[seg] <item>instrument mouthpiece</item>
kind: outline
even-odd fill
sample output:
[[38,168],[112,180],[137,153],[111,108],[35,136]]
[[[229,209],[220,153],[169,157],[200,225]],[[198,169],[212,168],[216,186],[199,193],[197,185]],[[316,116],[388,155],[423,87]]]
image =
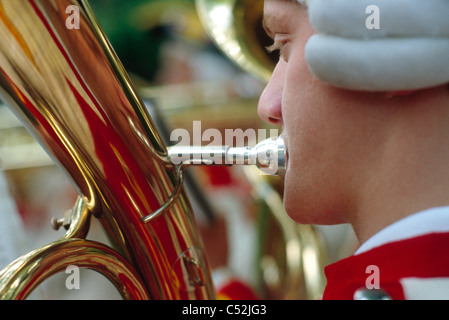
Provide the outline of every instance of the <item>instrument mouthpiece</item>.
[[168,152],[171,162],[176,165],[256,165],[264,174],[275,175],[283,177],[285,173],[286,161],[286,152],[283,138],[281,136],[277,138],[270,138],[262,141],[253,147],[207,146],[173,146],[168,148]]

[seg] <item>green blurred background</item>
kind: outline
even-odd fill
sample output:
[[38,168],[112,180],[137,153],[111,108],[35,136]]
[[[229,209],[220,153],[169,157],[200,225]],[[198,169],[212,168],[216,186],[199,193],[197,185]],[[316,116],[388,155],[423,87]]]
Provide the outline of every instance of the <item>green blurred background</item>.
[[161,63],[161,49],[164,44],[173,41],[183,41],[188,42],[192,45],[206,46],[209,50],[215,51],[214,47],[209,44],[196,13],[193,0],[116,0],[91,0],[90,3],[100,23],[126,69],[131,73],[151,82],[155,82],[157,73]]

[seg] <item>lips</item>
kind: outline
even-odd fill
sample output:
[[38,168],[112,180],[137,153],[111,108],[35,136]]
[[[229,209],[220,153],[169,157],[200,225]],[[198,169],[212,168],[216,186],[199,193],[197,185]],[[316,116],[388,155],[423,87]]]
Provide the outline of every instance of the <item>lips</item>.
[[285,131],[282,135],[283,141],[284,139],[285,151],[285,169],[287,172],[288,168],[289,158],[288,143],[288,139],[285,133]]

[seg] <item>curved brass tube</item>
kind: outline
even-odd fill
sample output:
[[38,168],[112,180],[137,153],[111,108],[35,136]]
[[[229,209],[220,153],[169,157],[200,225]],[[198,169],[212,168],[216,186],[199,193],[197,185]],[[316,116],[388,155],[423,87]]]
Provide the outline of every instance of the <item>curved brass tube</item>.
[[[99,219],[112,245],[139,273],[152,299],[212,299],[215,293],[202,242],[195,224],[192,210],[184,189],[180,190],[177,200],[161,218],[146,224],[141,219],[159,209],[173,193],[176,181],[176,170],[167,160],[167,150],[144,104],[137,94],[127,74],[103,32],[87,0],[0,0],[0,94],[3,99],[66,175],[78,193],[87,211]],[[69,227],[69,236],[83,236],[85,222]],[[182,262],[186,252],[194,252],[196,268]],[[77,20],[79,26],[71,27],[72,19]],[[196,281],[199,273],[206,281]]]
[[13,262],[0,272],[0,299],[26,299],[33,290],[46,279],[59,272],[61,272],[71,265],[81,268],[88,268],[99,272],[109,279],[116,287],[124,299],[148,299],[150,298],[139,275],[130,264],[121,256],[109,247],[97,242],[79,239],[63,239],[50,244],[21,257]]
[[195,0],[199,16],[207,31],[210,37],[227,56],[239,66],[251,74],[258,76],[261,80],[266,81],[270,79],[275,63],[272,56],[268,52],[265,47],[271,44],[262,27],[263,0]]
[[91,219],[92,216],[87,205],[85,203],[82,198],[78,197],[74,207],[70,211],[65,214],[64,218],[60,219],[52,219],[51,223],[54,229],[57,230],[62,226],[67,230],[66,234],[64,235],[64,239],[75,238],[85,239],[89,231]]

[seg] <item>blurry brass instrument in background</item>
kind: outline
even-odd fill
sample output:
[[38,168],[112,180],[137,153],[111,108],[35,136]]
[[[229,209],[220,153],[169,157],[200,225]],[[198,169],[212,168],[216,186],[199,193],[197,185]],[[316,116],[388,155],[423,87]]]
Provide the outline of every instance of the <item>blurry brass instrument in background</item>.
[[[65,174],[79,194],[79,199],[70,214],[55,224],[67,226],[67,233],[63,238],[17,259],[0,272],[0,299],[24,299],[44,280],[72,265],[95,270],[106,276],[126,299],[215,299],[215,292],[203,244],[194,221],[192,209],[182,184],[182,167],[171,164],[168,150],[149,114],[96,20],[87,0],[0,0],[0,94],[3,99]],[[322,266],[322,248],[320,240],[309,226],[296,227],[283,212],[281,199],[262,176],[247,169],[248,177],[257,187],[254,192],[266,200],[264,206],[276,213],[267,220],[273,219],[280,247],[274,252],[261,250],[261,260],[265,266],[264,275],[278,271],[278,281],[273,285],[275,294],[265,296],[276,298],[319,298],[323,287]],[[253,62],[243,63],[241,58],[232,57],[249,71],[265,79],[269,78],[270,62],[252,51],[246,52],[245,38],[240,36],[242,31],[254,28],[242,22],[260,22],[261,0],[216,1],[218,7],[232,9],[226,19],[234,15],[241,20],[227,22],[229,26],[236,25],[236,33],[227,38],[211,32],[218,44],[233,43],[241,47],[243,56]],[[92,217],[99,220],[109,238],[111,246],[86,239]],[[214,12],[213,1],[199,0],[197,4],[201,15]],[[79,10],[79,28],[69,28],[71,15]],[[258,14],[249,19],[245,14],[253,11]],[[260,70],[256,61],[265,61],[264,67]],[[280,251],[282,262],[273,262]],[[282,289],[287,283],[288,290]]]
[[266,34],[262,26],[263,10],[264,0],[196,0],[196,4],[199,16],[204,25],[210,37],[216,44],[229,58],[246,71],[256,76],[265,81],[269,80],[277,58],[274,54],[270,54],[265,48],[273,43]]

